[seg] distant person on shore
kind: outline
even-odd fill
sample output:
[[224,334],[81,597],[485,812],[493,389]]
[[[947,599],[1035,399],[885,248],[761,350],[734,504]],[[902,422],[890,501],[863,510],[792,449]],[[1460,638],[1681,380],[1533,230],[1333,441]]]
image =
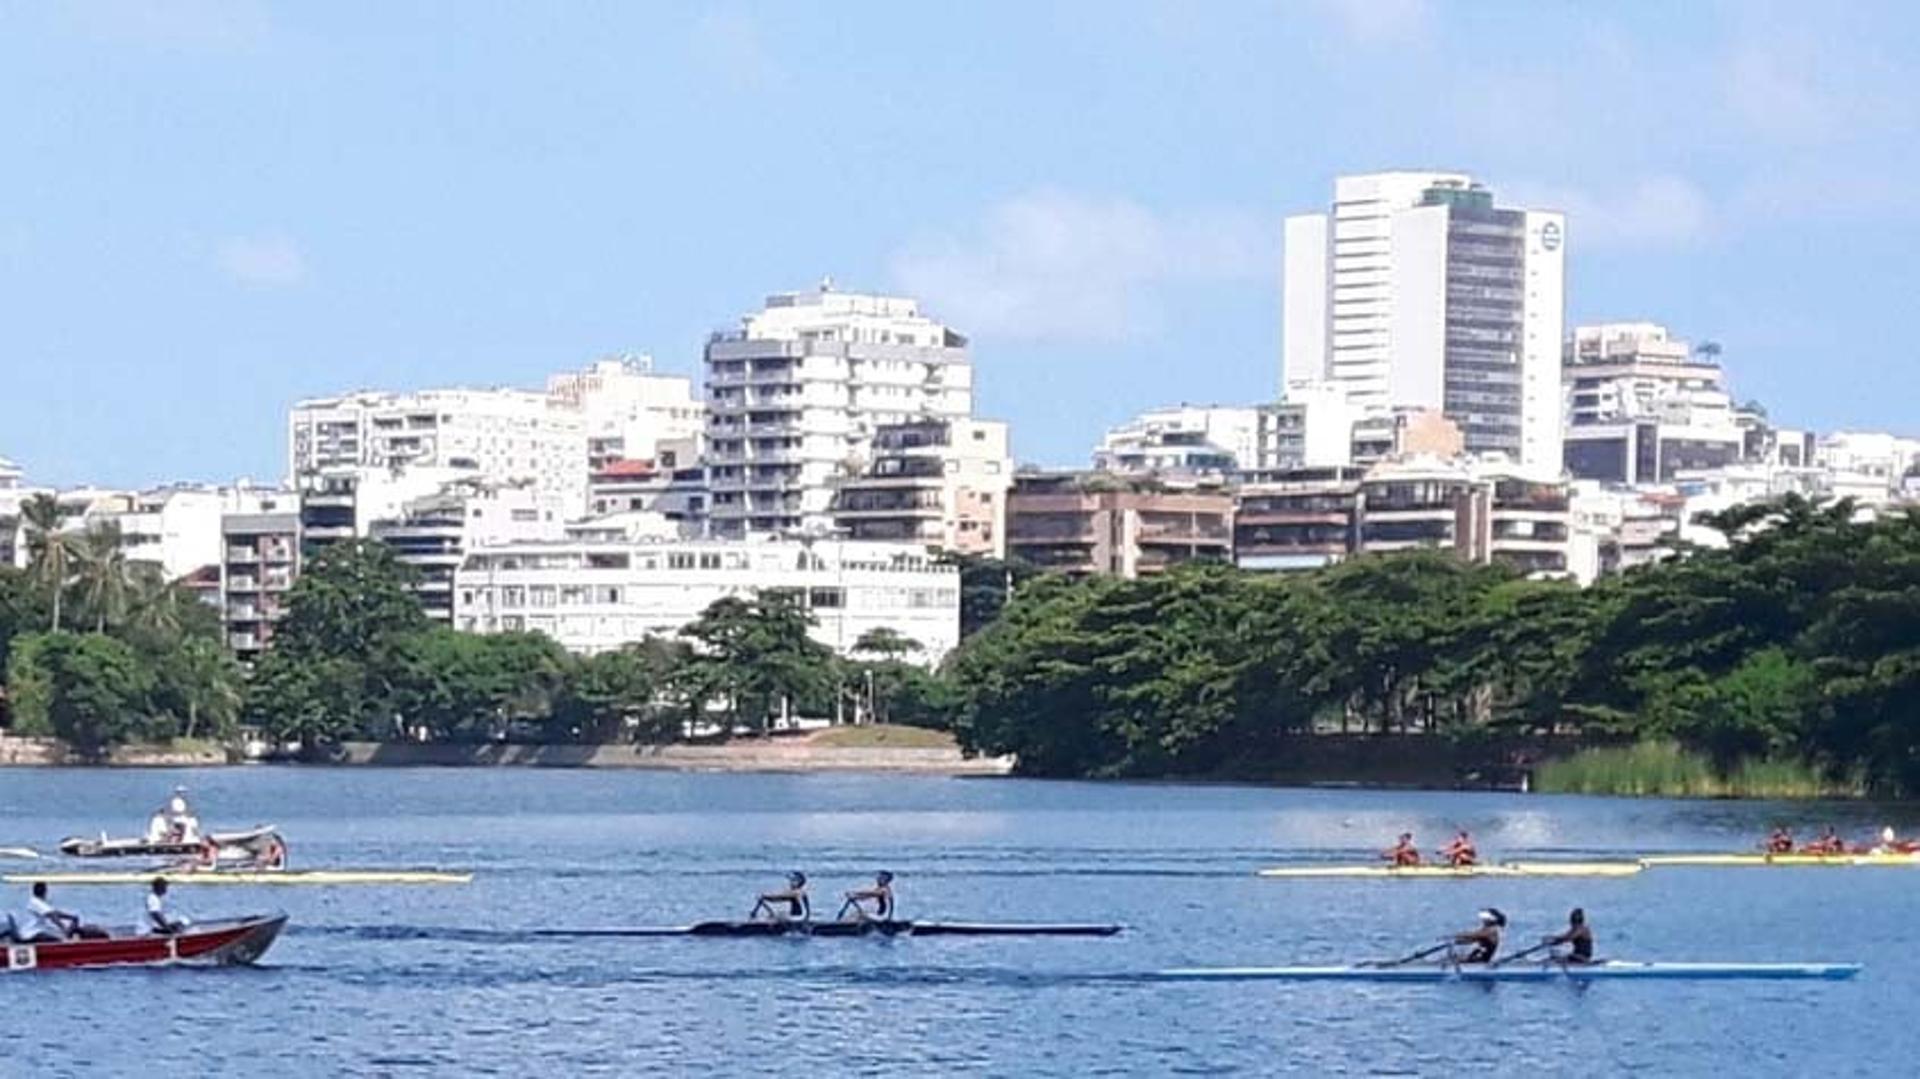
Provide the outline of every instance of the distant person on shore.
[[1421,855],[1414,843],[1414,835],[1410,832],[1400,834],[1395,845],[1382,853],[1382,857],[1389,860],[1393,867],[1406,867],[1420,865]]
[[1570,953],[1563,958],[1564,962],[1575,964],[1588,964],[1593,962],[1593,937],[1582,908],[1575,908],[1570,912],[1568,929],[1562,933],[1542,939],[1542,944],[1549,946],[1570,946]]
[[1457,961],[1462,964],[1486,964],[1493,961],[1501,944],[1501,931],[1508,922],[1503,913],[1496,908],[1489,907],[1478,913],[1479,924],[1476,928],[1456,934],[1452,937],[1452,944],[1469,946],[1468,953]]
[[190,923],[185,917],[172,915],[167,911],[166,900],[169,885],[164,878],[154,878],[145,903],[145,919],[143,926],[148,933],[158,935],[175,935],[185,931]]
[[1763,845],[1768,854],[1789,854],[1794,851],[1795,845],[1791,832],[1783,826],[1777,826]]
[[[852,890],[846,893],[841,915],[843,920],[864,921],[887,921],[893,916],[894,904],[892,888],[893,875],[890,871],[882,870],[877,873],[873,884],[870,888]],[[870,914],[864,905],[870,902],[874,904],[874,908]]]
[[1477,864],[1477,849],[1468,831],[1462,828],[1452,842],[1438,852],[1440,856],[1445,859],[1448,865],[1455,867],[1469,867]]
[[811,910],[806,888],[807,879],[804,873],[796,870],[788,874],[788,887],[783,890],[760,894],[750,917],[757,917],[763,913],[776,920],[806,920],[810,918]]

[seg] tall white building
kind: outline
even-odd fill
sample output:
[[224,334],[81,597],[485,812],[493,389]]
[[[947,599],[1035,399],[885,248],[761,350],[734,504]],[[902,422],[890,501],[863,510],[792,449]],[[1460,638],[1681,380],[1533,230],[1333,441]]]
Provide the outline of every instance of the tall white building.
[[739,538],[750,533],[828,529],[834,477],[859,474],[869,457],[871,439],[878,426],[924,419],[965,419],[972,414],[972,372],[966,338],[922,314],[912,299],[835,291],[829,281],[814,291],[770,296],[762,311],[746,316],[740,330],[715,334],[705,349],[710,529],[715,536]]
[[446,470],[469,478],[500,483],[530,482],[543,494],[557,498],[570,515],[585,510],[588,467],[585,429],[580,410],[543,392],[508,389],[440,389],[405,393],[361,392],[297,402],[289,413],[289,473],[295,483],[308,488],[308,477],[349,475],[358,471]]
[[589,470],[597,472],[616,460],[656,461],[662,444],[699,439],[704,435],[705,407],[695,394],[691,378],[655,373],[650,355],[612,357],[594,362],[583,370],[550,375],[547,386],[550,397],[579,411],[585,428]]
[[1360,410],[1377,415],[1399,407],[1439,410],[1461,427],[1469,453],[1498,452],[1530,465],[1557,467],[1560,460],[1561,358],[1564,312],[1565,219],[1558,213],[1496,207],[1491,191],[1460,173],[1390,172],[1337,178],[1330,212],[1289,217],[1285,224],[1283,383],[1289,385],[1326,381],[1341,386]]

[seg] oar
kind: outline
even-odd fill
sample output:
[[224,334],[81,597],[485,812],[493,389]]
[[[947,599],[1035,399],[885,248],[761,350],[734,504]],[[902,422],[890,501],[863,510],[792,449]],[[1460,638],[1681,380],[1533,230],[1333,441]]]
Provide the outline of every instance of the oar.
[[1453,941],[1449,939],[1441,943],[1398,959],[1392,960],[1366,960],[1355,964],[1356,967],[1389,967],[1403,965],[1429,956],[1452,947]]
[[36,850],[26,847],[0,847],[0,857],[7,857],[25,859],[36,859],[42,856]]
[[1555,942],[1551,941],[1546,941],[1534,946],[1495,960],[1488,966],[1493,967],[1501,966],[1549,948],[1553,947]]

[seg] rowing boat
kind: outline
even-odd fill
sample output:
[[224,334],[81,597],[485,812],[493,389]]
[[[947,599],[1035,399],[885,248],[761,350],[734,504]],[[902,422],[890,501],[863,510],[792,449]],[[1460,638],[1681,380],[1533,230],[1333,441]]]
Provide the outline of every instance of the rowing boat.
[[1152,979],[1176,981],[1349,981],[1425,983],[1448,982],[1520,982],[1618,980],[1842,980],[1852,978],[1863,968],[1857,964],[1829,963],[1673,963],[1608,961],[1583,965],[1557,962],[1478,966],[1311,966],[1172,969],[1154,973]]
[[1618,877],[1636,874],[1646,868],[1641,862],[1526,862],[1465,866],[1429,865],[1401,866],[1372,865],[1368,866],[1283,866],[1259,870],[1259,876],[1273,878],[1467,878],[1490,877]]
[[173,935],[143,935],[130,930],[119,930],[107,938],[40,943],[0,943],[0,971],[11,972],[136,965],[152,966],[181,964],[226,965],[252,964],[271,946],[286,922],[285,914],[205,922]]
[[144,884],[156,879],[164,879],[175,885],[396,885],[465,884],[472,880],[472,873],[404,870],[221,870],[166,869],[146,872],[60,872],[8,874],[0,878],[6,884],[44,883],[70,886]]
[[1648,855],[1640,861],[1650,867],[1667,866],[1690,867],[1817,867],[1920,866],[1920,854],[1906,853],[1784,854],[1732,853]]
[[748,921],[711,921],[682,926],[535,930],[533,935],[547,937],[601,938],[678,937],[739,937],[809,936],[816,937],[896,936],[1111,936],[1120,932],[1122,927],[1114,924],[974,923],[877,920],[828,922],[752,920]]

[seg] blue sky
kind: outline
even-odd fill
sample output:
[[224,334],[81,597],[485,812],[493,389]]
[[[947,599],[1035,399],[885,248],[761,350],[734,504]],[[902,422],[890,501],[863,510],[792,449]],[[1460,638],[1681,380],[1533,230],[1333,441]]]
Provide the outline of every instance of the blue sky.
[[1917,6],[1292,0],[1192,3],[280,3],[116,0],[71,5],[0,0],[0,450],[41,482],[135,484],[279,474],[286,405],[298,396],[362,387],[541,383],[545,374],[615,350],[652,351],[663,368],[695,374],[702,340],[772,293],[833,276],[842,287],[908,291],[974,339],[981,414],[1009,420],[1023,461],[1080,463],[1104,426],[1157,402],[1266,400],[1278,382],[1278,221],[1326,202],[1336,172],[1438,166],[1475,172],[1504,200],[1569,212],[1570,319],[1660,319],[1688,338],[1720,340],[1735,387],[1788,424],[1920,431],[1911,343],[1920,205],[1910,191],[1920,139]]

